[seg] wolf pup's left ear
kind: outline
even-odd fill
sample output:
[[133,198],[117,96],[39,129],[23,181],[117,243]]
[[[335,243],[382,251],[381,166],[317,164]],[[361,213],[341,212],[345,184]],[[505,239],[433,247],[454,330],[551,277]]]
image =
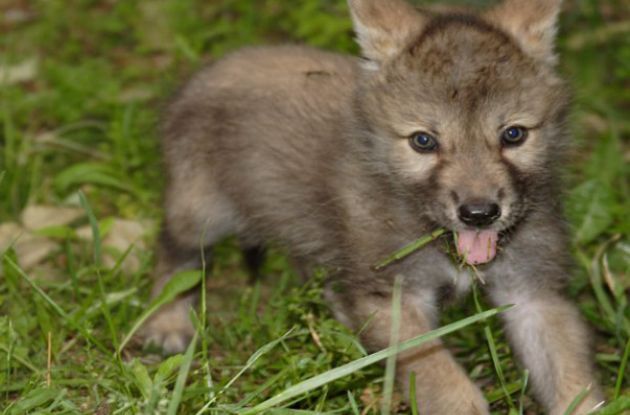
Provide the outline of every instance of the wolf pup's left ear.
[[423,16],[409,4],[402,0],[348,0],[358,42],[361,47],[364,57],[368,59],[377,67],[383,62],[394,57],[406,47],[411,37],[419,33],[423,25]]
[[561,10],[562,0],[504,0],[501,4],[489,10],[486,14],[487,19],[513,36],[527,54],[541,61],[554,65],[557,60],[554,50],[555,39],[557,31],[558,16]]

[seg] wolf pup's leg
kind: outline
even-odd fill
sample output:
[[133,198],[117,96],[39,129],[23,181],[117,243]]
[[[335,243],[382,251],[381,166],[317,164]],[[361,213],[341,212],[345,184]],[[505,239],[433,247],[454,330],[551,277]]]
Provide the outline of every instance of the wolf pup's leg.
[[[225,236],[235,231],[236,221],[233,207],[227,198],[212,185],[212,181],[201,174],[193,176],[173,174],[166,196],[165,211],[165,219],[157,253],[157,264],[154,275],[155,281],[151,297],[156,298],[161,292],[164,286],[179,271],[201,269],[202,249],[208,260],[212,245]],[[194,333],[194,328],[190,319],[190,308],[195,305],[199,290],[193,289],[157,311],[145,325],[141,334],[147,344],[151,343],[163,349],[168,355],[184,351]],[[210,263],[206,260],[206,269],[210,270]]]
[[532,387],[539,400],[543,403],[551,415],[563,414],[579,393],[590,386],[590,392],[573,414],[585,414],[591,411],[603,398],[593,374],[590,349],[590,336],[579,315],[578,309],[554,292],[534,293],[495,290],[492,294],[493,301],[498,304],[515,304],[514,308],[504,313],[506,327],[512,346],[524,365],[529,370]]
[[[478,387],[469,379],[464,371],[441,342],[436,340],[399,355],[397,362],[397,381],[405,393],[405,397],[409,397],[409,380],[412,373],[416,375],[416,397],[420,413],[428,415],[474,415],[488,414],[488,405]],[[361,334],[362,343],[372,351],[389,347],[392,312],[392,302],[389,294],[378,295],[368,294],[347,298],[329,291],[327,296],[338,319],[358,331],[365,323],[370,322]],[[399,341],[407,340],[431,330],[434,326],[435,315],[434,304],[434,293],[427,291],[413,294],[405,293],[402,298],[400,320]]]
[[[189,292],[181,295],[171,303],[160,308],[147,322],[143,328],[141,334],[144,338],[146,344],[151,344],[161,348],[167,354],[179,353],[185,350],[194,333],[194,328],[189,317],[190,309],[195,306],[198,296],[198,289],[194,288]],[[152,299],[156,297],[161,293],[163,288],[174,275],[181,271],[201,269],[201,248],[193,249],[187,248],[177,243],[171,236],[166,226],[165,226],[160,237],[157,253],[157,263],[154,274],[156,278],[151,294]],[[211,248],[205,248],[203,253],[206,260],[206,268],[210,269]]]

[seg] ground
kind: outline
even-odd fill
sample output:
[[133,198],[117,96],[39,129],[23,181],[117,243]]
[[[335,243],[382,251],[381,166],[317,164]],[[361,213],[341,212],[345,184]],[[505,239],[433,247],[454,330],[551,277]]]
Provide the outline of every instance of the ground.
[[[151,306],[148,296],[153,258],[152,250],[160,219],[162,177],[156,125],[161,107],[180,81],[205,62],[244,45],[298,42],[355,54],[345,0],[258,0],[151,0],[0,0],[0,256],[0,410],[3,414],[60,413],[241,413],[270,399],[276,413],[388,413],[382,402],[390,402],[389,377],[378,364],[357,370],[365,353],[352,333],[333,320],[321,297],[321,278],[301,287],[280,251],[271,254],[259,283],[249,284],[234,243],[228,240],[219,247],[203,306],[210,312],[196,316],[201,341],[189,352],[164,361],[132,338],[119,354],[121,344]],[[575,104],[570,126],[577,140],[568,171],[566,205],[573,231],[572,248],[577,262],[569,292],[594,330],[598,374],[610,403],[601,414],[619,414],[630,410],[630,376],[627,364],[630,351],[630,263],[628,177],[630,122],[630,8],[621,0],[567,0],[560,33],[561,70],[574,88]],[[499,326],[490,318],[486,331],[482,322],[449,334],[446,340],[491,401],[494,413],[540,413],[524,386],[526,376],[515,361]],[[471,298],[447,311],[442,324],[457,324],[478,311]],[[330,370],[349,363],[351,375],[338,378]],[[392,411],[412,413],[394,393]],[[196,275],[182,275],[180,285],[198,280]],[[310,378],[295,392],[291,387]]]

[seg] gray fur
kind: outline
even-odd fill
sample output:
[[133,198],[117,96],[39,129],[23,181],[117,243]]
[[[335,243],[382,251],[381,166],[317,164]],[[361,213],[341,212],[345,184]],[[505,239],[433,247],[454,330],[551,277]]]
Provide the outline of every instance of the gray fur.
[[[392,281],[397,274],[405,276],[401,339],[412,337],[435,326],[438,294],[446,287],[466,288],[468,276],[453,265],[440,241],[378,274],[369,265],[421,235],[441,226],[456,231],[464,229],[455,212],[461,199],[496,198],[504,213],[492,227],[503,233],[498,257],[480,269],[492,299],[499,304],[508,301],[518,305],[505,316],[514,349],[532,373],[533,388],[551,414],[560,414],[582,388],[592,383],[594,390],[578,411],[584,413],[601,398],[592,376],[587,334],[574,308],[563,300],[561,292],[570,273],[566,231],[559,201],[559,170],[568,141],[564,125],[568,102],[565,86],[553,71],[553,37],[559,2],[511,0],[483,14],[415,11],[401,1],[355,0],[349,1],[362,48],[371,62],[296,46],[243,49],[200,71],[177,95],[164,116],[163,151],[168,174],[163,241],[158,256],[156,295],[175,269],[193,266],[201,239],[208,248],[228,234],[237,235],[247,248],[273,243],[284,247],[294,261],[307,267],[318,263],[332,274],[326,295],[338,319],[356,329],[375,312],[389,316]],[[399,359],[400,384],[404,389],[410,371],[417,372],[419,401],[427,414],[489,413],[482,395],[439,341]],[[182,350],[193,328],[182,316],[191,302],[190,295],[156,314],[146,327],[146,335],[172,353]],[[407,136],[418,130],[433,131],[441,141],[437,154],[418,154],[409,147]],[[499,130],[509,124],[526,124],[531,130],[529,139],[518,148],[501,148]],[[371,350],[388,346],[388,319],[382,318],[361,337]],[[536,27],[535,33],[523,32],[523,27]]]

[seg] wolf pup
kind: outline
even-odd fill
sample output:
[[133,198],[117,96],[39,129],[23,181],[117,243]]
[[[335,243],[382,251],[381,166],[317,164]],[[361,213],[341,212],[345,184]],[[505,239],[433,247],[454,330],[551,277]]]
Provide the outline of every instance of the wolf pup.
[[[470,275],[452,263],[442,243],[435,243],[377,274],[369,266],[420,236],[440,227],[453,231],[458,252],[484,275],[488,297],[497,305],[517,305],[503,315],[511,344],[529,374],[534,393],[550,414],[562,414],[581,391],[591,389],[575,413],[585,413],[599,402],[602,396],[594,378],[587,331],[576,309],[561,294],[570,273],[566,230],[560,200],[559,169],[568,141],[566,122],[568,98],[564,83],[555,73],[554,37],[561,0],[507,0],[483,13],[417,10],[402,0],[348,0],[363,59],[294,46],[246,49],[235,53],[201,71],[181,89],[165,113],[163,148],[168,175],[163,232],[158,253],[154,296],[158,294],[174,272],[198,267],[200,240],[208,251],[224,236],[234,234],[251,253],[270,241],[286,248],[292,260],[303,266],[322,265],[331,273],[326,296],[338,320],[357,330],[370,319],[371,323],[360,337],[371,351],[389,346],[392,283],[397,275],[404,276],[400,336],[403,341],[436,327],[440,292],[467,290]],[[487,414],[489,410],[483,394],[439,340],[398,356],[398,381],[406,393],[411,372],[416,373],[417,397],[422,414]],[[183,350],[194,332],[187,312],[196,299],[192,293],[161,309],[145,326],[146,339],[173,353]]]

